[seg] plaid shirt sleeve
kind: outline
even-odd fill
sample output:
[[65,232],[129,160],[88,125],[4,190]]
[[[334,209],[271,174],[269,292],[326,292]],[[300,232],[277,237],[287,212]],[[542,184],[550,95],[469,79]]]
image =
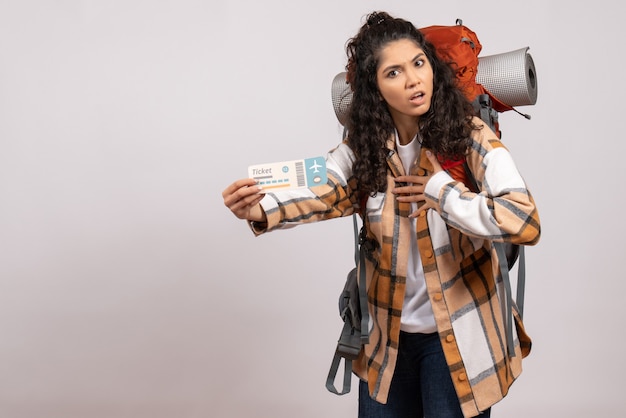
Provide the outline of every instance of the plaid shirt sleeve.
[[301,224],[351,215],[354,211],[355,200],[351,180],[354,155],[347,144],[343,143],[329,152],[326,158],[328,180],[326,184],[310,188],[292,189],[267,193],[260,203],[267,217],[267,224],[260,227],[254,227],[253,231],[257,235],[276,229],[282,229]]

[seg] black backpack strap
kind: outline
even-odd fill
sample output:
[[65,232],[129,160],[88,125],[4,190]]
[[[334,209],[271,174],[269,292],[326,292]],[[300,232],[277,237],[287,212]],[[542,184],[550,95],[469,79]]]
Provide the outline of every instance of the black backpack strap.
[[505,290],[505,300],[500,302],[504,304],[505,311],[504,318],[504,323],[506,332],[507,348],[510,356],[515,356],[513,332],[514,323],[513,322],[512,308],[513,304],[511,285],[509,276],[508,263],[507,261],[503,243],[499,242],[494,242],[493,245],[498,256],[499,266]]
[[518,276],[516,300],[515,300],[518,310],[521,319],[523,319],[524,303],[525,293],[525,282],[526,278],[525,265],[525,257],[524,246],[520,244],[519,248],[518,259]]
[[[358,284],[360,320],[360,335],[354,333],[357,325],[352,323],[353,316],[348,312],[341,313],[344,323],[338,343],[326,381],[326,387],[329,391],[338,395],[342,395],[350,392],[351,387],[352,369],[352,360],[356,359],[363,345],[369,341],[369,312],[367,304],[365,261],[365,252],[361,245],[364,239],[365,227],[363,226],[360,233],[358,225],[356,213],[353,217],[353,221],[355,245],[355,262],[357,269],[348,275],[347,281],[354,280],[358,280]],[[342,358],[344,362],[344,369],[343,386],[341,392],[336,388],[334,384]],[[358,278],[355,276],[358,271]]]
[[[367,286],[366,280],[365,251],[363,245],[366,239],[365,221],[364,220],[359,237],[359,256],[359,266],[358,270],[359,278],[359,301],[361,320],[360,328],[361,334],[361,344],[365,344],[369,343],[369,312],[366,286]],[[356,215],[354,223],[356,233],[357,230]]]
[[499,124],[498,119],[499,115],[497,111],[492,107],[491,99],[488,94],[480,94],[473,100],[472,104],[476,113],[484,123],[486,123],[500,139],[502,135],[499,129]]
[[[329,391],[338,395],[342,395],[350,392],[351,387],[352,369],[352,360],[344,357],[337,351],[336,351],[333,358],[326,382],[326,387]],[[335,388],[334,383],[340,363],[343,358],[344,362],[344,374],[342,391],[340,392]],[[351,333],[352,330],[349,322],[345,322],[342,331],[342,336]]]

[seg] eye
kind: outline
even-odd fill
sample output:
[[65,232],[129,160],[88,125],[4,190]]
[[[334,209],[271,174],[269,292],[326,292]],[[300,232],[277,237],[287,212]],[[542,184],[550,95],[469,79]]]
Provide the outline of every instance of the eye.
[[399,72],[398,70],[392,70],[387,73],[387,78],[394,78],[398,76]]
[[425,64],[425,60],[421,58],[419,59],[417,59],[414,64],[415,64],[416,67],[420,67],[424,65]]

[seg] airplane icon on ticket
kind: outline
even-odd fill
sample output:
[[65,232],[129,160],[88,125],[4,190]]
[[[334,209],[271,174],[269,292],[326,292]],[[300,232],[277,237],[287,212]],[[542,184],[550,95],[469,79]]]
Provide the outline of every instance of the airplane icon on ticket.
[[313,169],[314,174],[315,173],[319,173],[319,169],[323,167],[323,166],[318,164],[316,159],[315,161],[314,159],[314,163],[313,165],[309,167],[309,169]]

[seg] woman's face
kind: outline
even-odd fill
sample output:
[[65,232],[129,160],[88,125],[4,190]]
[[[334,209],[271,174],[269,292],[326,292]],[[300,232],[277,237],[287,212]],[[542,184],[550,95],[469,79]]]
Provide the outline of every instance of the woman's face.
[[380,93],[390,109],[392,117],[396,121],[400,118],[412,117],[418,119],[430,109],[433,91],[433,73],[432,68],[423,50],[413,41],[405,39],[390,42],[382,49],[377,74],[377,82]]

